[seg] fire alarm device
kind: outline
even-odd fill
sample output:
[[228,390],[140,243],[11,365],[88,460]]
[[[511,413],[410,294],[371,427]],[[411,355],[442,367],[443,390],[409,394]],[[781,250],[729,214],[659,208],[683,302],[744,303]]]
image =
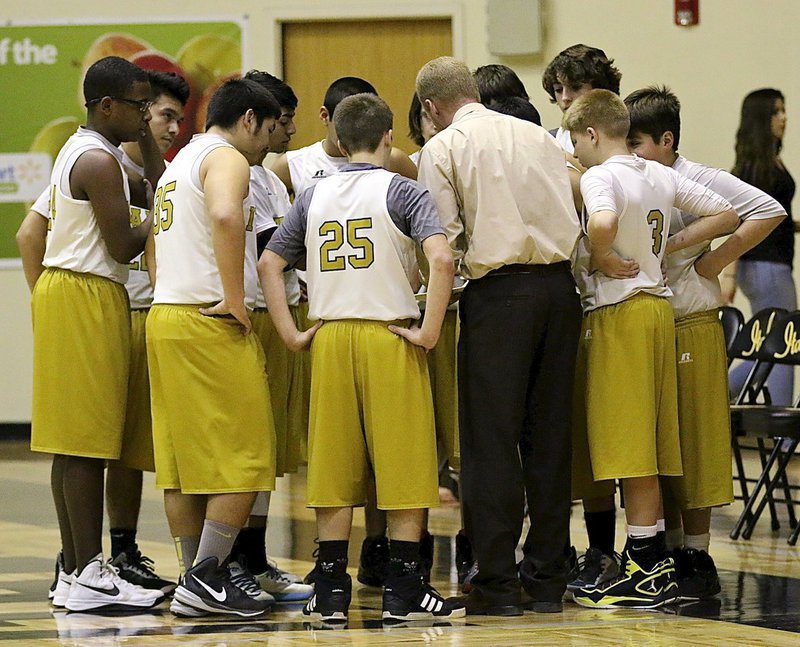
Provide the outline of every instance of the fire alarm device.
[[675,24],[681,26],[691,26],[699,24],[699,0],[675,0],[674,19]]

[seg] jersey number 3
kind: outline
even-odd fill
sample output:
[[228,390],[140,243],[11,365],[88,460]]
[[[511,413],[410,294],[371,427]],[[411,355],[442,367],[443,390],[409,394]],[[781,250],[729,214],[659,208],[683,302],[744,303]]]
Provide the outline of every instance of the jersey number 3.
[[320,268],[322,272],[345,270],[347,265],[354,269],[364,269],[370,267],[374,261],[374,244],[364,233],[372,228],[372,218],[361,218],[346,221],[347,230],[346,235],[347,242],[352,249],[352,253],[340,254],[335,253],[344,245],[345,235],[343,223],[336,221],[326,221],[320,226],[319,235],[325,239],[320,248]]
[[664,223],[664,218],[663,214],[660,210],[656,209],[650,211],[647,216],[647,222],[650,227],[653,241],[652,250],[653,254],[657,256],[661,255],[664,236],[663,237]]

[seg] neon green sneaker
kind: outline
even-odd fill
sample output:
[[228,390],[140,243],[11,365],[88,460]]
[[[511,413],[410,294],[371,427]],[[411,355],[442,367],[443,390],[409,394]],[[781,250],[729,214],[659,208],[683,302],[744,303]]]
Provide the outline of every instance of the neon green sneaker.
[[649,570],[639,565],[635,560],[630,551],[625,549],[619,575],[613,579],[591,588],[582,588],[574,593],[575,601],[582,606],[594,608],[633,608],[644,609],[655,608],[676,601],[678,596],[678,586],[675,574],[675,566],[672,557],[659,562]]

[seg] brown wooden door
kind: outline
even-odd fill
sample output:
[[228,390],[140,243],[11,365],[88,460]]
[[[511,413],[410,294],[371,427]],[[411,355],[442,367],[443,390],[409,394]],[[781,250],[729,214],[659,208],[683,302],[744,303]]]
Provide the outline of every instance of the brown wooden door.
[[450,18],[442,19],[417,19],[295,22],[283,23],[283,78],[294,90],[300,100],[296,122],[298,131],[292,142],[293,150],[325,138],[325,130],[319,119],[319,111],[326,90],[332,81],[344,76],[356,76],[366,79],[375,86],[379,94],[390,106],[394,114],[394,143],[409,154],[418,148],[408,138],[407,116],[418,70],[430,59],[452,53],[452,35]]

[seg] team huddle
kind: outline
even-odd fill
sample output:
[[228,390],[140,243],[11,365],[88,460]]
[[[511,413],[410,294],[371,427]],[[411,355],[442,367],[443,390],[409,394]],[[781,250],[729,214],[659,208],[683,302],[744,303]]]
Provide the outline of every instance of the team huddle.
[[[190,87],[177,75],[145,71],[118,57],[105,57],[87,69],[84,85],[88,119],[58,153],[51,181],[16,235],[32,297],[34,332],[33,450],[53,454],[52,488],[62,542],[50,597],[54,606],[82,612],[150,608],[167,599],[179,618],[222,613],[256,617],[282,601],[305,601],[304,619],[345,624],[353,592],[347,557],[354,507],[365,507],[367,533],[357,573],[361,584],[383,587],[383,622],[561,612],[565,596],[583,606],[648,608],[717,595],[721,587],[709,550],[711,509],[733,501],[727,363],[721,324],[719,273],[774,230],[787,213],[773,198],[727,173],[679,156],[680,103],[668,88],[652,86],[619,98],[620,73],[603,51],[578,44],[561,52],[546,68],[542,86],[565,113],[561,127],[548,134],[517,75],[507,66],[487,65],[473,72],[450,56],[431,60],[418,73],[408,126],[421,150],[410,157],[392,145],[393,113],[367,80],[345,76],[329,86],[320,113],[327,132],[323,141],[288,153],[298,101],[288,84],[256,69],[221,85],[209,103],[204,134],[195,135],[168,164],[163,159],[178,133]],[[307,463],[307,505],[315,510],[319,543],[314,569],[304,578],[282,570],[268,557],[264,538],[275,479],[295,471]],[[427,529],[427,510],[439,504],[439,464],[458,469],[464,527],[456,538],[458,579],[466,596],[444,597],[430,583],[434,541]],[[179,583],[162,579],[135,543],[144,471],[155,471],[180,567]],[[579,558],[570,540],[570,506],[581,499],[590,546]],[[621,555],[615,544],[617,483],[624,497],[627,537]],[[104,495],[109,516],[112,556],[102,556]],[[517,563],[526,505],[531,525]],[[262,165],[269,152],[280,154],[269,170]],[[730,235],[712,250],[709,241]]]

